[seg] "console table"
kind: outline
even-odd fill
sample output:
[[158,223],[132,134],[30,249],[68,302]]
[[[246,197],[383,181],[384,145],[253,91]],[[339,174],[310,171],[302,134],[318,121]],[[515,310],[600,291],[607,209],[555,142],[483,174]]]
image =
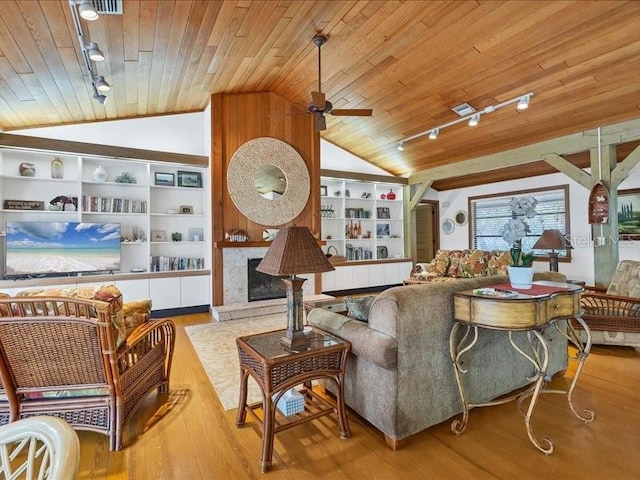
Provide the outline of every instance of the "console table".
[[[341,438],[349,438],[350,432],[344,402],[343,384],[347,354],[351,347],[351,343],[314,328],[308,335],[307,349],[296,351],[290,350],[279,341],[286,330],[281,330],[242,337],[236,339],[240,362],[241,380],[239,402],[235,426],[243,427],[248,413],[262,428],[262,444],[261,467],[263,474],[271,469],[274,435],[281,431],[336,411],[338,418]],[[285,421],[276,423],[277,402],[288,389],[301,384],[305,385],[301,391],[305,397],[305,411],[292,417],[284,417]],[[334,405],[311,389],[311,381],[322,378],[329,379],[335,382],[337,386],[336,401]],[[247,405],[247,383],[249,374],[255,379],[262,392],[263,401]],[[262,417],[255,413],[256,409],[262,409]]]
[[[540,393],[556,393],[566,395],[572,413],[587,424],[595,418],[594,412],[586,408],[580,414],[573,405],[573,392],[591,347],[591,333],[581,317],[580,294],[583,290],[579,285],[537,281],[530,290],[512,289],[509,284],[493,286],[489,288],[458,292],[454,294],[454,314],[455,322],[450,335],[450,353],[463,407],[463,417],[452,422],[451,429],[457,435],[466,429],[470,408],[502,404],[516,399],[521,412],[524,399],[531,397],[525,416],[525,423],[528,436],[533,445],[545,454],[551,454],[554,449],[553,443],[546,437],[539,442],[534,436],[531,426],[531,418]],[[479,329],[505,330],[514,349],[534,366],[534,375],[529,380],[531,385],[524,391],[486,403],[470,403],[466,395],[462,374],[468,373],[464,367],[462,358],[478,341]],[[567,390],[557,390],[545,389],[549,356],[548,345],[542,334],[546,328],[556,328],[577,350],[576,360],[579,364]],[[513,332],[527,332],[529,346],[526,350],[514,342]],[[586,332],[587,340],[583,343],[570,322],[559,322],[568,319],[575,319]]]

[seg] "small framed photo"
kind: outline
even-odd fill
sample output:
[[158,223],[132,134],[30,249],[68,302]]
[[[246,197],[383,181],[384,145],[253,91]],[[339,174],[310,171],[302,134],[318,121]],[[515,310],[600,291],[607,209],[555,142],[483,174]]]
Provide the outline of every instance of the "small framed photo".
[[182,214],[193,214],[193,206],[187,205],[181,205],[179,208],[179,213]]
[[167,238],[166,236],[166,232],[164,231],[151,231],[151,241],[154,242],[165,242]]
[[175,175],[172,173],[159,172],[155,172],[155,185],[162,186],[175,186]]
[[202,176],[201,172],[181,171],[177,171],[177,183],[179,187],[202,188]]
[[376,228],[376,233],[377,237],[385,237],[390,235],[390,225],[387,223],[377,223]]
[[390,219],[390,209],[387,207],[377,207],[377,218],[382,219]]
[[201,228],[190,228],[189,231],[189,241],[194,242],[200,242],[204,240],[203,235],[203,229]]
[[321,185],[320,188],[320,194],[322,197],[326,197],[328,193],[327,186],[325,185]]

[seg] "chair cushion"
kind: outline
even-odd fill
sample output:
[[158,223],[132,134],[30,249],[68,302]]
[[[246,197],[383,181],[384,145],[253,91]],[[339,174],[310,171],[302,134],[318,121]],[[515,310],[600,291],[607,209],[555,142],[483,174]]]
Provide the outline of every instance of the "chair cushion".
[[614,295],[617,295],[629,297],[640,298],[640,261],[624,260],[619,263],[606,293]]

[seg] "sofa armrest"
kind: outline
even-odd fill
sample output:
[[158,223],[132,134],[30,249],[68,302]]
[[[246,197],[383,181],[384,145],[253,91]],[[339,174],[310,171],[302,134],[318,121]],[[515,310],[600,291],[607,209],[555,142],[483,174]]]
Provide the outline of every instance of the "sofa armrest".
[[350,342],[352,346],[351,350],[354,355],[365,358],[385,369],[394,369],[397,364],[397,357],[398,347],[397,342],[393,337],[369,328],[367,323],[320,308],[315,308],[307,316],[309,324]]

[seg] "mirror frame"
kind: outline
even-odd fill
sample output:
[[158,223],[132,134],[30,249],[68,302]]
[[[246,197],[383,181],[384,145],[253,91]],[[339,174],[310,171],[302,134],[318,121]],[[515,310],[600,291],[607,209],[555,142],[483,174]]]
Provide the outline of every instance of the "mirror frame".
[[[231,199],[240,212],[253,222],[265,226],[278,226],[283,225],[295,219],[303,210],[309,200],[310,190],[310,177],[307,166],[298,152],[286,142],[270,137],[263,137],[250,140],[240,146],[231,159],[227,171],[227,186]],[[254,181],[257,171],[268,164],[278,167],[283,173],[286,181],[286,188],[282,196],[273,200],[266,199],[256,190]]]
[[[468,215],[466,211],[462,210],[458,210],[455,214],[453,218],[454,218],[454,222],[459,226],[463,226],[467,224],[468,220]],[[464,219],[460,220],[459,219],[460,214],[463,218]]]

